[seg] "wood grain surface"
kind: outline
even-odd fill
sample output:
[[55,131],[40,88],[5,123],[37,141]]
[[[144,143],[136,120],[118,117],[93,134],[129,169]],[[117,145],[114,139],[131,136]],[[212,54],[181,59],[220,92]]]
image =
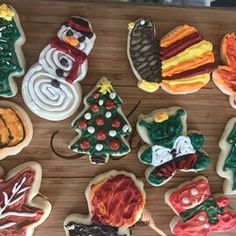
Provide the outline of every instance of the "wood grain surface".
[[[49,42],[50,38],[55,36],[60,24],[68,17],[72,15],[78,15],[89,19],[97,36],[94,48],[89,57],[89,72],[81,84],[84,96],[91,90],[102,75],[109,77],[115,88],[124,101],[123,110],[127,115],[140,98],[142,103],[130,118],[130,123],[134,124],[139,113],[148,113],[155,109],[178,105],[186,109],[188,113],[188,129],[198,130],[206,135],[206,143],[204,148],[212,158],[210,168],[197,174],[189,173],[179,173],[168,183],[162,187],[151,187],[144,179],[144,172],[146,167],[137,160],[136,150],[134,150],[123,159],[118,161],[111,161],[105,166],[91,165],[86,157],[81,159],[73,160],[63,160],[52,153],[50,146],[50,139],[53,132],[59,130],[60,132],[55,140],[55,145],[61,153],[74,154],[67,150],[67,144],[77,133],[69,127],[71,122],[75,116],[60,122],[50,122],[40,118],[29,111],[23,102],[20,91],[16,97],[9,99],[19,104],[30,114],[34,127],[34,136],[31,144],[16,156],[6,159],[0,163],[6,171],[22,163],[33,160],[38,161],[43,167],[43,179],[40,193],[48,197],[53,205],[53,209],[49,219],[36,229],[35,236],[64,236],[63,221],[67,214],[74,212],[87,213],[87,205],[84,195],[84,191],[91,178],[106,171],[113,169],[130,171],[134,173],[145,182],[145,187],[147,194],[147,209],[151,212],[156,224],[170,236],[169,223],[174,215],[173,211],[164,203],[164,193],[169,189],[200,174],[206,176],[209,180],[214,194],[222,191],[222,179],[216,175],[215,167],[219,152],[218,142],[227,121],[235,115],[236,111],[230,107],[227,96],[223,95],[212,82],[197,93],[191,95],[179,96],[170,95],[160,90],[153,94],[146,93],[136,88],[136,80],[128,63],[126,52],[127,24],[131,21],[143,16],[147,17],[155,22],[157,29],[157,35],[161,37],[176,26],[186,23],[196,26],[203,35],[214,44],[214,50],[217,64],[219,60],[219,47],[220,41],[225,34],[236,30],[236,11],[223,9],[184,8],[136,5],[122,3],[65,1],[33,0],[5,1],[15,7],[18,12],[26,35],[27,41],[23,48],[28,67],[36,62],[40,52]],[[132,229],[135,236],[148,236],[157,235],[148,227],[136,226]],[[232,207],[236,207],[236,197],[230,197]],[[236,231],[220,234],[225,236],[236,235]],[[20,88],[22,79],[20,77],[17,81]],[[80,110],[84,107],[81,105]]]

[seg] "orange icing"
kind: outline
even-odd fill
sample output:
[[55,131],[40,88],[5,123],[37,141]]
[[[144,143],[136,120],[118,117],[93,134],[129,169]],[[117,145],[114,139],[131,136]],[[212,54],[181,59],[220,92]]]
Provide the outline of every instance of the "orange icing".
[[193,69],[205,64],[209,63],[213,63],[214,61],[214,54],[211,52],[207,52],[200,56],[195,58],[194,60],[185,61],[185,62],[180,64],[173,67],[168,68],[162,71],[162,75],[163,77],[170,76],[174,74],[180,73],[187,70]]
[[4,107],[0,107],[0,120],[1,146],[8,146],[8,147],[17,145],[18,144],[23,140],[25,136],[25,132],[23,124],[21,120],[16,111],[11,108]]
[[184,25],[178,28],[162,39],[160,43],[161,47],[167,47],[179,40],[183,39],[184,37],[188,36],[193,33],[198,31],[197,30],[197,29],[191,26],[187,25]]

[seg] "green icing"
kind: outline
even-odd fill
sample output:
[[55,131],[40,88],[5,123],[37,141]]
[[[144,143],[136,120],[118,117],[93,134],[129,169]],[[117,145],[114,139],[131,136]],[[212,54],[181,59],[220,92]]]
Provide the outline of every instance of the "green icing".
[[209,197],[209,198],[193,208],[187,210],[181,213],[180,216],[183,221],[187,221],[194,217],[195,215],[201,211],[207,212],[206,213],[207,217],[210,224],[214,224],[214,223],[218,222],[218,214],[223,214],[224,209],[223,208],[218,206],[214,199],[211,197]]
[[15,49],[15,43],[21,36],[20,32],[14,20],[12,18],[12,21],[8,21],[2,18],[0,18],[0,95],[7,96],[11,96],[12,92],[9,83],[9,78],[11,74],[16,72],[20,72],[23,70],[22,69],[18,60]]
[[[130,132],[129,130],[125,131],[121,129],[126,125],[130,125],[124,117],[118,111],[123,103],[119,96],[116,93],[116,97],[111,100],[115,103],[115,107],[109,110],[105,106],[106,101],[111,99],[109,97],[109,91],[105,94],[100,93],[100,97],[97,99],[92,96],[88,97],[86,101],[90,107],[84,112],[82,116],[73,123],[72,124],[72,128],[76,129],[78,126],[78,122],[84,119],[84,114],[88,113],[88,112],[92,114],[92,118],[89,120],[87,120],[87,126],[95,127],[95,132],[91,134],[88,131],[88,129],[80,129],[81,133],[80,138],[73,143],[70,147],[70,149],[76,152],[90,155],[93,161],[97,163],[104,163],[108,155],[109,156],[113,156],[125,154],[129,152],[130,148],[124,141],[122,137],[127,137]],[[110,141],[115,139],[119,141],[121,147],[117,150],[111,150],[109,146]],[[108,137],[104,140],[97,140],[96,133],[100,130],[105,130]],[[99,107],[99,111],[94,113],[91,109],[92,104],[97,104],[102,99],[105,103]],[[91,147],[85,150],[80,148],[80,143],[85,139],[91,143]],[[100,117],[99,116],[103,117],[105,122],[103,126],[98,126],[96,123],[96,117]],[[119,128],[112,127],[112,123],[114,119],[119,119],[121,124]],[[99,151],[95,147],[98,143],[103,145],[103,149]],[[110,130],[116,131],[116,135],[113,137],[108,134]],[[105,114],[107,111],[111,112],[111,117],[106,119]]]
[[231,145],[232,143],[232,147],[229,154],[226,159],[224,165],[223,169],[232,171],[233,175],[233,185],[232,189],[235,190],[236,188],[236,124],[234,124],[234,126],[229,135],[227,138],[227,143],[228,141]]

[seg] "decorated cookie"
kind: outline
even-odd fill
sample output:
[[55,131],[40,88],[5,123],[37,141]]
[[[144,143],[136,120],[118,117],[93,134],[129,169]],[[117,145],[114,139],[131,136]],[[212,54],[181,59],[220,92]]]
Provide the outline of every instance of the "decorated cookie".
[[0,184],[0,235],[13,236],[29,236],[33,235],[34,229],[38,226],[44,222],[49,215],[51,210],[51,204],[45,199],[39,195],[39,189],[41,184],[42,172],[41,167],[38,163],[34,162],[29,162],[12,169],[3,179],[3,171],[4,170],[0,169],[1,179]]
[[160,87],[167,92],[173,94],[186,94],[196,92],[206,85],[210,79],[210,74],[214,66],[214,56],[212,52],[213,45],[210,42],[205,40],[195,27],[188,25],[183,25],[178,27],[163,37],[160,41],[156,39],[155,24],[147,19],[143,18],[129,24],[128,44],[127,48],[128,58],[132,69],[138,81],[138,87],[147,92],[155,92]]
[[21,107],[14,103],[7,101],[2,100],[0,103],[0,156],[0,160],[6,158],[4,157],[15,155],[21,151],[25,147],[29,144],[32,138],[33,134],[33,129],[31,121],[29,117],[25,111]]
[[16,95],[18,90],[16,82],[14,80],[15,77],[19,77],[23,75],[25,70],[25,63],[24,56],[22,50],[22,46],[25,41],[25,36],[21,26],[19,18],[14,8],[11,6],[4,4],[0,4],[0,27],[1,31],[0,38],[0,82],[0,96],[5,97],[11,97]]
[[119,236],[129,236],[130,234],[129,227],[135,224],[140,218],[146,203],[146,195],[143,188],[143,182],[137,179],[133,174],[122,171],[117,171],[113,170],[95,177],[89,184],[85,193],[88,204],[89,211],[89,215],[87,216],[79,214],[70,214],[65,220],[64,225],[67,236]]
[[55,121],[66,119],[72,115],[79,107],[81,99],[81,90],[77,81],[81,81],[86,75],[88,67],[87,59],[89,54],[93,47],[95,39],[95,35],[89,22],[85,19],[78,17],[71,17],[64,23],[62,25],[57,34],[57,36],[50,40],[50,44],[44,48],[40,55],[37,63],[30,68],[24,78],[22,86],[22,94],[25,102],[32,112],[45,119]]
[[177,236],[208,236],[212,232],[224,232],[232,229],[236,227],[236,213],[228,209],[229,199],[225,196],[221,196],[213,197],[211,193],[210,187],[208,181],[205,177],[201,176],[196,178],[192,181],[183,183],[177,188],[172,189],[168,191],[165,195],[165,201],[173,210],[178,217],[174,217],[170,224],[170,227],[173,234]]
[[124,138],[129,135],[131,131],[131,126],[121,110],[121,106],[123,103],[121,99],[113,88],[110,81],[104,77],[102,77],[95,87],[84,99],[85,108],[75,119],[72,123],[72,128],[76,130],[78,134],[71,142],[69,146],[70,149],[76,152],[89,155],[90,162],[94,164],[103,164],[107,163],[109,156],[117,157],[122,156],[130,152],[130,147],[128,141]]
[[225,35],[221,43],[220,53],[222,61],[225,65],[221,65],[216,68],[213,72],[213,80],[217,87],[224,93],[228,95],[229,95],[229,100],[231,105],[235,110],[236,108],[236,34],[232,33],[230,34]]
[[232,194],[236,194],[236,164],[235,166],[236,160],[236,118],[231,118],[226,125],[225,129],[221,138],[219,144],[221,150],[218,161],[216,170],[217,170],[218,175],[224,178],[225,178],[225,180],[223,186],[223,192],[228,195]]
[[138,157],[142,163],[149,165],[145,173],[147,181],[154,186],[159,186],[164,184],[172,178],[178,170],[186,172],[190,171],[195,172],[206,169],[208,167],[210,160],[208,155],[201,148],[205,141],[204,137],[200,132],[196,131],[187,132],[187,128],[186,119],[187,115],[185,110],[180,107],[170,107],[172,108],[156,110],[148,115],[141,115],[138,120],[137,125],[137,130],[140,136],[147,145],[141,147],[138,153]]

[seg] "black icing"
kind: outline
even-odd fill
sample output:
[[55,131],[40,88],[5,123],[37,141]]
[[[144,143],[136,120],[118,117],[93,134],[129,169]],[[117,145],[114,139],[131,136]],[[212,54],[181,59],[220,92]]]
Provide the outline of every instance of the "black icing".
[[68,66],[68,60],[67,59],[63,57],[63,58],[60,59],[60,64],[64,66]]
[[54,79],[52,79],[51,84],[53,87],[58,88],[60,87],[60,82],[58,80]]
[[[67,231],[68,231],[70,236],[122,236],[119,234],[118,233],[118,228],[116,227],[108,226],[110,225],[94,224],[89,225],[74,223],[75,222],[70,222],[66,227]],[[123,236],[125,236],[125,235],[121,235]]]
[[57,76],[62,77],[63,77],[64,72],[61,68],[57,68],[56,71]]

